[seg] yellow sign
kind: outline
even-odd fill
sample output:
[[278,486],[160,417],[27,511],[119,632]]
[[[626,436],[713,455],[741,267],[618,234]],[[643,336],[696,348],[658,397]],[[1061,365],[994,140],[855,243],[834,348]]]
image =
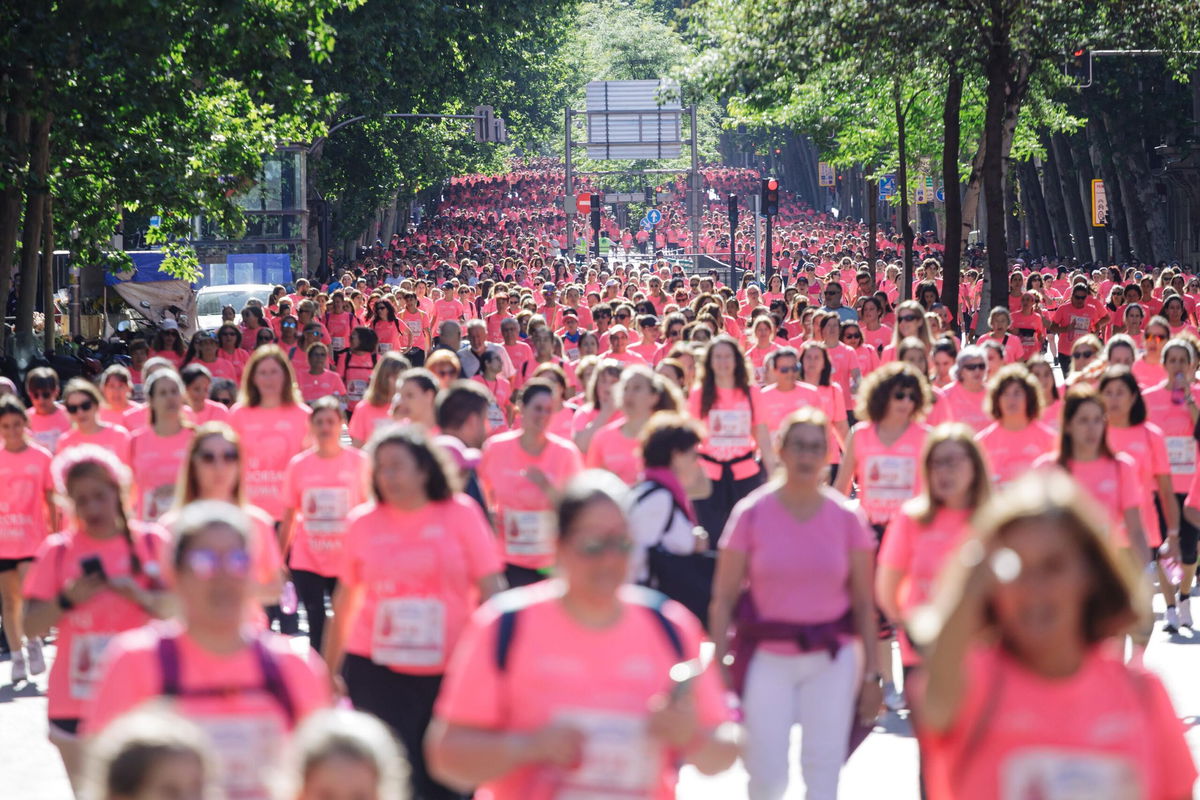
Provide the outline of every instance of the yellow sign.
[[833,168],[828,162],[819,162],[818,166],[819,180],[818,182],[820,187],[834,187],[836,183],[835,173]]
[[1105,187],[1103,181],[1099,179],[1093,179],[1091,183],[1092,217],[1092,227],[1104,227],[1108,224],[1109,218],[1108,207]]

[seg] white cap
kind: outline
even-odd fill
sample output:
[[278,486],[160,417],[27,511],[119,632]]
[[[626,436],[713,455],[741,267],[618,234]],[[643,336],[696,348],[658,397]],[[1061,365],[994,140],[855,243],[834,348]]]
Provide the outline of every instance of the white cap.
[[172,330],[177,331],[179,330],[179,326],[176,320],[172,319],[164,319],[159,325],[160,329],[165,330]]

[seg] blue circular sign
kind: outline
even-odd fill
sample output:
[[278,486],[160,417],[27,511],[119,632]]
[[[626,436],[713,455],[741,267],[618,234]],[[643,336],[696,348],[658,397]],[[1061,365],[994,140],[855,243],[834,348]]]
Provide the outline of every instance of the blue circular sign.
[[936,191],[935,195],[937,202],[945,202],[945,186],[939,186]]
[[646,214],[645,220],[653,225],[658,224],[662,218],[661,212],[657,209],[650,209]]

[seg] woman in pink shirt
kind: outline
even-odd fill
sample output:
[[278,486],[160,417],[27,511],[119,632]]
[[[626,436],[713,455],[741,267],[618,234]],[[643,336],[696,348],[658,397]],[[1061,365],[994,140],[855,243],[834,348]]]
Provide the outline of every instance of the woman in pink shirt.
[[[824,484],[828,442],[827,418],[813,407],[793,413],[782,425],[778,450],[782,474],[738,503],[721,538],[710,615],[716,664],[724,664],[726,654],[733,653],[730,686],[741,695],[746,735],[744,759],[749,778],[749,797],[781,798],[788,790],[789,730],[798,723],[803,733],[800,766],[808,798],[834,798],[854,723],[872,726],[881,703],[880,670],[875,642],[877,626],[873,592],[874,541],[863,514]],[[727,633],[733,625],[733,644]]]
[[906,685],[911,671],[921,660],[906,632],[915,612],[928,602],[944,565],[969,534],[969,520],[990,496],[992,483],[984,456],[971,429],[955,422],[936,427],[928,436],[921,460],[922,492],[904,505],[888,524],[879,550],[875,589],[879,605],[888,619],[900,628],[899,641]]
[[994,422],[977,434],[977,439],[986,454],[992,478],[997,486],[1010,482],[1032,467],[1033,461],[1056,448],[1057,432],[1041,421],[1041,392],[1036,379],[1023,364],[1011,364],[1002,368],[988,384],[986,407]]
[[193,337],[186,356],[180,366],[196,363],[201,364],[216,378],[225,378],[240,384],[242,377],[242,368],[232,359],[220,357],[217,341],[214,334],[208,331],[198,331]]
[[495,519],[498,534],[503,544],[508,584],[514,586],[524,585],[545,579],[554,561],[554,518],[552,510],[564,485],[583,469],[582,455],[572,443],[546,432],[552,413],[552,386],[544,380],[536,379],[522,386],[520,428],[488,439],[483,446],[481,460],[476,471]]
[[883,306],[881,301],[873,296],[866,296],[859,299],[856,303],[865,344],[875,349],[877,355],[881,354],[884,347],[892,342],[893,334],[893,329],[886,325],[881,324],[883,315]]
[[882,536],[884,526],[899,509],[920,490],[918,463],[928,428],[919,421],[930,406],[931,390],[925,377],[911,365],[903,362],[891,362],[882,366],[865,381],[859,392],[858,417],[863,420],[853,427],[847,440],[842,462],[834,483],[836,489],[848,497],[852,483],[857,484],[857,496],[878,537]]
[[556,515],[558,580],[506,594],[476,610],[451,661],[429,733],[427,750],[433,775],[459,786],[480,786],[479,795],[499,800],[527,800],[556,797],[673,799],[680,764],[688,761],[704,774],[717,774],[732,765],[738,753],[715,669],[702,669],[697,660],[703,635],[697,620],[680,605],[648,590],[626,585],[632,543],[624,511],[627,489],[608,473],[586,472],[569,485]]
[[481,383],[489,392],[492,398],[487,414],[488,434],[505,432],[514,423],[514,406],[511,398],[512,392],[509,382],[500,375],[504,365],[499,354],[491,350],[485,350],[480,359],[480,371],[471,380]]
[[333,603],[334,617],[324,645],[324,655],[333,675],[343,678],[346,692],[356,708],[373,713],[390,726],[408,752],[414,797],[449,798],[460,796],[429,778],[422,745],[450,654],[478,603],[507,588],[495,542],[481,508],[458,490],[453,470],[420,430],[409,426],[390,430],[373,439],[369,448],[372,502],[356,509],[349,517]]
[[236,374],[235,383],[240,383],[244,367],[249,358],[249,351],[243,347],[243,338],[241,329],[231,322],[226,322],[218,328],[215,338],[219,346],[218,357],[227,360],[233,364]]
[[209,398],[209,394],[214,378],[204,365],[196,363],[186,365],[181,371],[180,375],[185,387],[185,397],[187,406],[192,412],[194,423],[198,426],[215,421],[224,422],[228,420],[229,410],[225,405]]
[[705,426],[706,435],[700,449],[705,470],[713,484],[713,492],[709,497],[697,500],[694,505],[701,525],[708,532],[711,542],[717,541],[734,506],[762,483],[776,466],[776,454],[771,445],[766,419],[755,410],[755,402],[760,389],[752,384],[748,363],[735,339],[723,333],[712,340],[705,351],[698,383],[688,397],[689,415]]
[[15,396],[0,397],[0,439],[4,443],[0,455],[0,484],[5,488],[0,494],[0,613],[3,617],[5,633],[12,657],[12,684],[26,680],[28,674],[40,674],[46,670],[40,640],[32,636],[27,643],[28,663],[23,652],[24,640],[22,583],[48,530],[56,530],[50,453],[34,443],[27,435],[27,411]]
[[123,462],[128,464],[130,457],[130,435],[123,427],[102,422],[98,416],[102,405],[102,398],[99,391],[92,382],[84,378],[73,378],[64,389],[64,407],[72,420],[72,428],[59,438],[59,450],[83,444],[95,444],[111,451]]
[[110,452],[90,444],[63,453],[52,465],[56,489],[69,503],[68,528],[44,539],[23,584],[26,600],[25,633],[32,638],[44,636],[57,627],[57,655],[50,673],[47,693],[50,740],[59,750],[73,786],[78,788],[82,763],[80,724],[88,702],[93,700],[109,641],[117,634],[169,614],[168,599],[161,579],[168,546],[166,534],[158,527],[132,521],[124,501],[130,485],[129,469]]
[[836,476],[841,460],[844,444],[849,434],[849,421],[842,388],[831,380],[832,366],[828,352],[819,342],[806,342],[800,347],[799,380],[817,391],[820,401],[819,406],[830,422],[830,430],[831,438],[828,456],[831,467],[831,481]]
[[99,380],[99,386],[105,402],[98,413],[102,421],[114,425],[123,425],[123,414],[139,406],[131,402],[132,384],[130,372],[125,366],[114,364],[106,368]]
[[178,323],[174,320],[168,319],[161,323],[150,343],[150,357],[166,358],[177,370],[182,364],[187,350],[180,331]]
[[665,379],[639,364],[625,368],[617,388],[617,398],[624,418],[599,429],[593,438],[585,458],[585,467],[607,469],[631,486],[639,480],[643,469],[640,440],[644,427],[654,413],[661,411],[679,412],[682,405],[682,398]]
[[771,317],[765,314],[761,314],[753,321],[752,332],[753,339],[748,349],[746,355],[753,369],[754,379],[757,384],[762,385],[766,379],[766,372],[765,361],[768,355],[778,349],[780,343],[775,338],[776,327]]
[[1061,423],[1061,408],[1062,404],[1060,392],[1057,384],[1051,357],[1045,354],[1037,354],[1026,363],[1030,372],[1038,382],[1041,391],[1043,404],[1041,416],[1041,421],[1056,431]]
[[1177,716],[1161,683],[1152,673],[1121,658],[1121,637],[1150,618],[1143,591],[1090,509],[1096,501],[1080,484],[1053,473],[1027,476],[996,496],[976,522],[971,547],[942,583],[926,662],[927,680],[916,718],[929,800],[1064,796],[1057,787],[1068,786],[1071,797],[1132,797],[1162,800],[1189,799],[1197,773]]
[[602,359],[593,371],[587,385],[586,396],[587,402],[575,412],[572,424],[572,428],[574,432],[573,441],[582,453],[586,453],[596,431],[615,420],[619,416],[620,412],[615,396],[616,387],[622,374],[623,366],[620,362],[609,359]]
[[306,354],[307,368],[296,376],[304,403],[309,403],[323,397],[332,396],[340,402],[346,397],[346,389],[340,376],[327,368],[330,356],[329,346],[319,341],[309,346]]
[[1143,391],[1147,391],[1163,382],[1167,378],[1162,359],[1165,345],[1171,338],[1169,326],[1165,320],[1160,317],[1153,317],[1146,325],[1144,337],[1144,350],[1134,365],[1133,371]]
[[[1107,441],[1114,453],[1124,453],[1133,461],[1143,485],[1142,524],[1150,546],[1157,549],[1157,555],[1170,555],[1178,560],[1180,550],[1181,504],[1173,490],[1165,437],[1158,426],[1148,421],[1147,407],[1136,380],[1127,366],[1109,366],[1100,379],[1098,389],[1105,402],[1107,410]],[[1176,606],[1174,588],[1156,557],[1157,577],[1166,605],[1165,627],[1168,632],[1177,631],[1181,623]],[[1188,628],[1191,622],[1189,607],[1188,612]]]
[[431,436],[437,433],[436,416],[436,396],[441,387],[436,375],[428,369],[420,367],[405,370],[396,380],[396,388],[391,410],[391,420],[399,423],[419,426]]
[[1140,507],[1143,501],[1143,486],[1137,475],[1136,466],[1128,456],[1111,450],[1107,440],[1106,410],[1103,398],[1090,383],[1077,383],[1069,388],[1064,398],[1062,427],[1057,452],[1047,454],[1036,461],[1034,467],[1066,472],[1086,488],[1105,515],[1111,530],[1111,537],[1114,547],[1132,550],[1138,564],[1148,566],[1151,560],[1151,553],[1142,524]]
[[984,407],[984,402],[987,396],[985,382],[988,372],[987,358],[983,348],[975,346],[966,346],[958,353],[953,374],[955,381],[940,391],[941,401],[946,404],[949,419],[966,424],[978,433],[992,423]]
[[184,507],[172,528],[171,570],[180,614],[176,622],[129,631],[111,644],[84,726],[89,735],[101,734],[117,717],[157,697],[205,731],[217,755],[225,798],[243,800],[268,800],[273,796],[271,778],[281,767],[291,731],[311,713],[330,704],[328,675],[315,651],[299,656],[284,639],[244,626],[244,610],[254,592],[251,555],[252,523],[240,509],[228,503],[205,500]]
[[836,313],[830,311],[822,315],[819,311],[814,317],[815,339],[823,344],[828,350],[833,367],[832,380],[842,386],[847,406],[852,404],[860,381],[864,373],[854,348],[840,341],[841,321]]
[[[565,401],[569,393],[567,376],[563,369],[556,364],[546,363],[538,366],[532,376],[548,381],[553,389],[552,413],[551,420],[546,431],[567,440],[572,441],[572,427],[577,409]],[[514,426],[520,425],[514,407]]]
[[931,349],[933,340],[928,323],[925,318],[925,310],[916,300],[908,300],[900,303],[895,309],[896,321],[891,343],[882,350],[881,361],[885,363],[896,360],[898,346],[903,339],[914,336],[920,339]]
[[149,425],[139,429],[133,434],[130,444],[130,465],[133,473],[135,506],[139,520],[155,521],[170,508],[174,501],[177,479],[186,451],[194,433],[194,427],[183,417],[184,401],[184,387],[177,372],[165,369],[154,372],[146,382],[147,404],[149,411]]
[[369,478],[366,456],[359,449],[341,445],[341,433],[344,416],[335,398],[325,397],[313,403],[310,426],[314,447],[294,457],[286,467],[284,488],[286,507],[280,529],[281,550],[288,554],[288,563],[299,600],[305,607],[308,621],[310,645],[319,652],[322,646],[326,615],[326,603],[335,590],[343,553],[343,542],[350,512],[367,500],[366,489]]
[[378,357],[370,371],[362,373],[368,376],[365,383],[360,376],[346,382],[348,393],[361,392],[361,402],[350,404],[352,411],[348,429],[352,444],[356,447],[363,447],[377,428],[391,422],[390,412],[397,377],[411,366],[405,358],[394,352]]
[[70,417],[58,402],[61,386],[56,372],[48,367],[37,367],[26,373],[25,384],[26,393],[32,403],[28,420],[28,430],[33,440],[52,454],[56,453],[59,438],[71,427]]
[[[1009,310],[1002,307],[994,307],[988,315],[989,331],[976,339],[976,344],[981,345],[989,341],[993,341],[999,344],[1002,349],[1004,363],[1013,363],[1023,360],[1026,354],[1021,335],[1010,330],[1012,326],[1012,315]],[[1019,302],[1020,293],[1017,297]]]

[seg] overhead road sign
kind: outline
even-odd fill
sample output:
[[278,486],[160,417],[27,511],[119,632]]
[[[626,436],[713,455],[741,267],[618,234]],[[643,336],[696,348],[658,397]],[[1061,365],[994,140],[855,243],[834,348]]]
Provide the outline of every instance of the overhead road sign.
[[587,157],[596,160],[633,159],[667,159],[680,157],[682,142],[681,106],[679,84],[663,78],[659,80],[591,81],[586,87]]

